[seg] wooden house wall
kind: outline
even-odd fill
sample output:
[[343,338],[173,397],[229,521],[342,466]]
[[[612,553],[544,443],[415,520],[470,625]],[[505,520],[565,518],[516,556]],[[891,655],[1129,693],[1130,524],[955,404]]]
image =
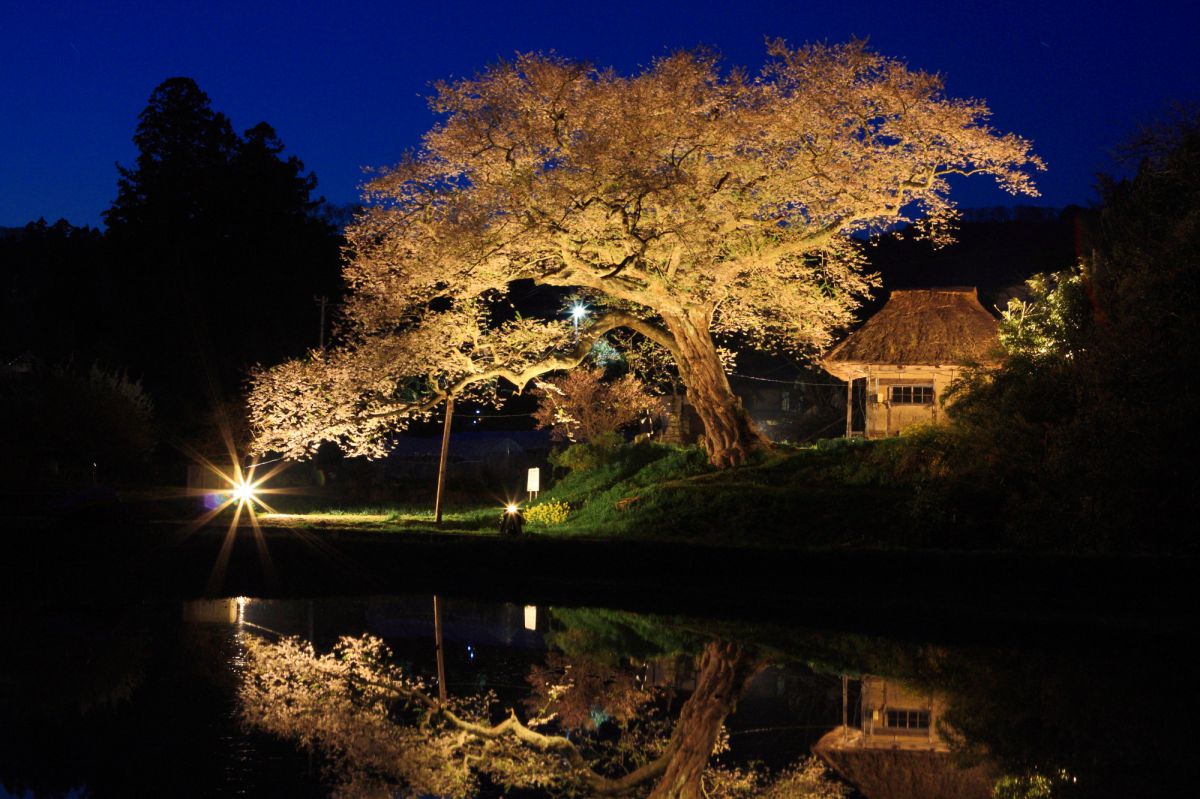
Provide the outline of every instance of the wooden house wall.
[[[958,375],[959,369],[955,367],[921,366],[868,366],[866,370],[867,389],[866,396],[866,437],[871,439],[887,437],[898,434],[908,427],[918,424],[936,423],[945,417],[941,402],[945,389]],[[929,404],[896,404],[891,402],[892,386],[933,385],[933,402]]]

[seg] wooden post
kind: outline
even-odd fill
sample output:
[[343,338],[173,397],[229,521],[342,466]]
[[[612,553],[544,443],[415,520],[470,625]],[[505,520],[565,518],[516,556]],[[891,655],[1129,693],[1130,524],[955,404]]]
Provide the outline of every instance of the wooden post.
[[435,631],[435,640],[437,675],[439,699],[444,702],[447,698],[442,630],[440,609],[438,596],[433,594],[433,600]]
[[892,433],[891,417],[892,405],[890,396],[885,402],[886,411],[885,432],[885,437],[890,437]]
[[927,739],[931,745],[934,740],[934,725],[935,721],[933,711],[935,698],[932,690],[929,694],[928,703],[929,709],[928,716],[929,714],[927,729]]
[[852,438],[853,398],[853,392],[854,378],[851,376],[847,381],[847,399],[846,422],[846,429],[845,438]]
[[442,509],[446,469],[454,404],[454,396],[449,396],[446,401],[445,408],[445,421],[440,454],[436,496],[435,501],[435,524],[440,525],[442,521]]

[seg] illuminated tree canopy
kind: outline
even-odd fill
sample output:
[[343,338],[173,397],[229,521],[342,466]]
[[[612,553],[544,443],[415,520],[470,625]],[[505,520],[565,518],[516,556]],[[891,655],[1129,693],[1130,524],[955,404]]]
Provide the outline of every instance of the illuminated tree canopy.
[[[825,348],[875,282],[864,270],[859,240],[897,224],[914,221],[922,234],[943,240],[954,210],[947,181],[951,175],[990,175],[1009,192],[1035,194],[1029,173],[1043,166],[1026,140],[992,129],[984,102],[945,98],[941,79],[875,53],[860,42],[792,48],[774,41],[761,74],[722,70],[714,57],[702,51],[672,54],[631,77],[549,55],[521,55],[470,78],[437,85],[431,105],[444,119],[425,136],[421,147],[367,184],[369,206],[349,229],[344,340],[338,348],[258,373],[250,403],[261,447],[301,456],[328,439],[357,454],[381,454],[386,437],[451,394],[488,397],[502,379],[521,389],[541,374],[578,365],[598,338],[620,327],[634,331],[669,352],[704,428],[707,453],[716,466],[736,465],[764,443],[729,388],[713,336],[734,336],[741,344],[811,353]],[[594,311],[575,337],[566,319],[496,318],[518,280],[573,291],[587,297]]]

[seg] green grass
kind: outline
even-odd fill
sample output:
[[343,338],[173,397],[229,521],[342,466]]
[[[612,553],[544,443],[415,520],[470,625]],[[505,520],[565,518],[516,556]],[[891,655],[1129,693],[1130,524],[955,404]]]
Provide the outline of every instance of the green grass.
[[564,526],[546,530],[562,534],[745,545],[795,547],[869,545],[888,545],[906,540],[910,532],[905,509],[909,493],[900,487],[872,484],[866,478],[852,479],[848,462],[858,459],[857,448],[781,448],[744,466],[720,471],[710,468],[699,449],[646,445],[621,450],[611,464],[567,475],[542,498],[568,501],[575,510]]
[[[577,536],[727,545],[799,548],[921,546],[926,543],[912,513],[912,487],[894,479],[885,466],[888,455],[877,445],[829,443],[809,448],[780,447],[736,469],[714,470],[698,448],[646,444],[620,447],[593,468],[576,469],[559,478],[535,503],[558,499],[573,508],[566,522],[558,525],[531,524],[526,528],[531,534],[552,537]],[[495,535],[500,509],[492,504],[450,508],[441,527],[435,527],[430,507],[379,506],[333,509],[267,520],[272,524],[297,524],[316,529],[355,529],[385,532],[447,532]]]
[[310,511],[260,515],[260,519],[265,526],[298,527],[315,530],[326,529],[346,529],[382,532],[405,532],[436,531],[480,534],[493,532],[497,529],[498,509],[494,507],[468,507],[449,509],[444,512],[442,527],[435,526],[433,509],[428,507],[382,506],[381,505],[314,509]]

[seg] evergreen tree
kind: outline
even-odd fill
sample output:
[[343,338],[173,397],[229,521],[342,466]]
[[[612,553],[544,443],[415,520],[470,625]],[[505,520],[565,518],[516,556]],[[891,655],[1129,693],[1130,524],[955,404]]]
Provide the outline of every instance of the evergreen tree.
[[215,201],[224,194],[229,177],[229,164],[240,144],[227,117],[212,110],[209,98],[191,78],[176,77],[166,80],[154,90],[146,107],[141,113],[133,140],[139,151],[134,168],[119,167],[118,196],[103,218],[112,234],[144,237],[153,232],[168,238],[202,232],[216,210]]
[[0,238],[0,267],[4,288],[0,295],[0,356],[5,364],[24,357],[49,363],[71,361],[87,363],[98,359],[116,365],[120,362],[119,353],[112,351],[107,333],[111,318],[112,287],[106,261],[104,241],[99,231],[88,227],[77,228],[62,219],[52,224],[40,219]]
[[338,235],[319,213],[322,200],[313,196],[317,181],[296,156],[284,156],[284,144],[270,125],[261,122],[238,137],[226,115],[213,110],[210,99],[189,77],[168,78],[154,90],[133,135],[139,152],[133,167],[119,167],[118,195],[105,215],[121,290],[120,329],[122,345],[168,417],[180,422],[197,419],[213,394],[236,397],[249,365],[301,352],[317,343],[319,314],[313,304],[313,296],[334,294],[338,283]]

